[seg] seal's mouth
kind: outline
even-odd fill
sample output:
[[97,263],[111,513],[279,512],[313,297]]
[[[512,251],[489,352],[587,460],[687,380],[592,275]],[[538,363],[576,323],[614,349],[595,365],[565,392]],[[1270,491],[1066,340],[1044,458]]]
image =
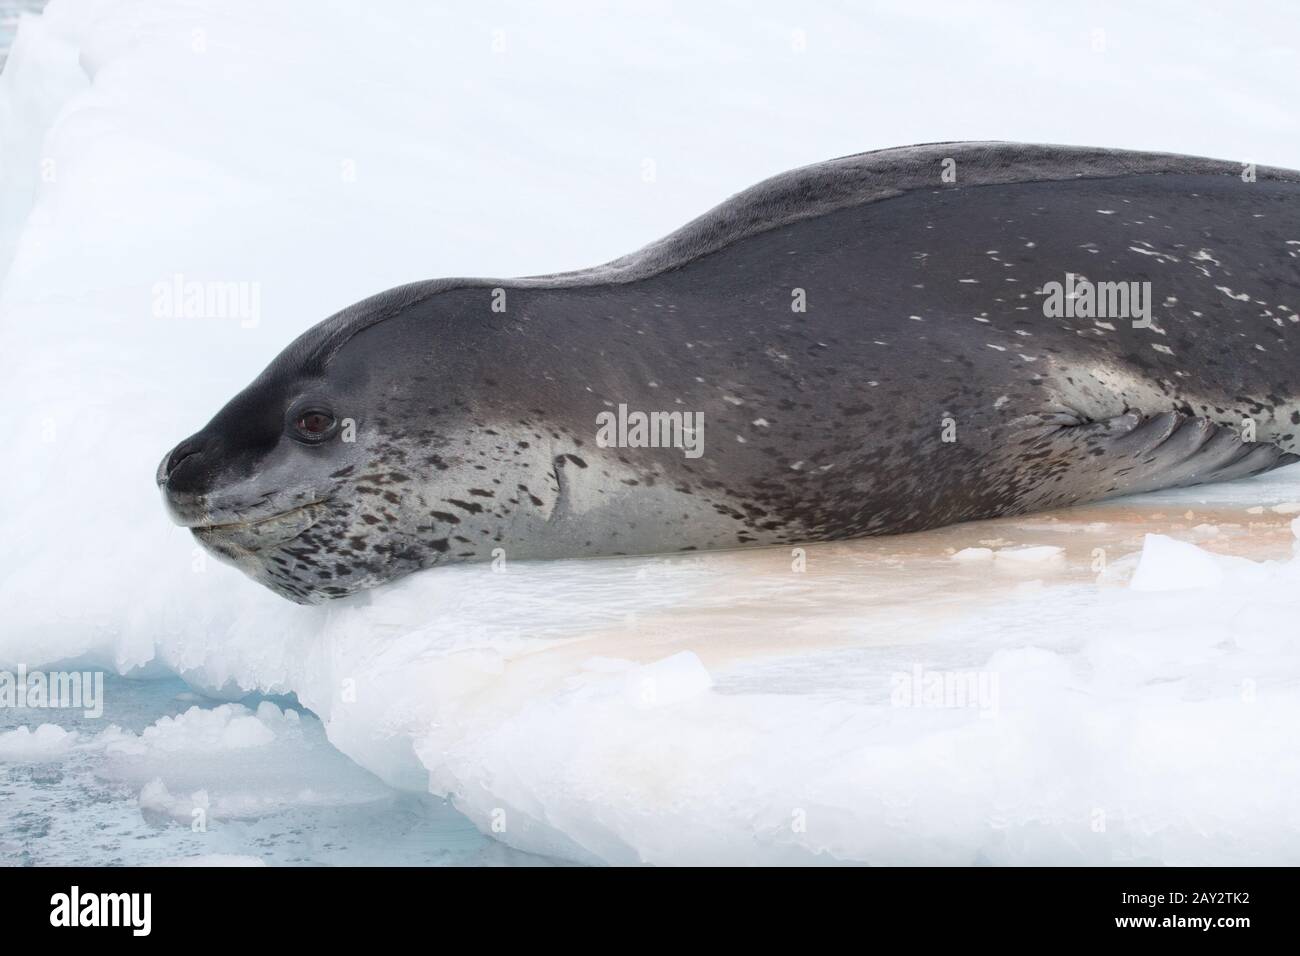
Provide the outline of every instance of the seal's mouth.
[[267,524],[280,521],[326,504],[327,499],[318,500],[281,512],[260,518],[213,524],[198,524],[190,525],[190,530],[197,532],[219,532],[227,530],[239,530],[260,527]]
[[316,524],[324,514],[328,498],[305,504],[273,515],[221,523],[189,525],[190,530],[203,544],[218,546],[225,552],[233,549],[248,552],[255,552],[286,543],[302,534]]

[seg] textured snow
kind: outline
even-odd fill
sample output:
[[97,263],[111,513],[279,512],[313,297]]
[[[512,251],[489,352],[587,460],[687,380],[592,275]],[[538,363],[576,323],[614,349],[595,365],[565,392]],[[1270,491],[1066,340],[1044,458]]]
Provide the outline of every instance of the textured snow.
[[[288,807],[381,805],[388,787],[448,797],[481,831],[517,848],[581,862],[1300,863],[1300,660],[1295,468],[1244,482],[886,540],[756,553],[443,569],[323,608],[294,607],[203,556],[163,515],[151,479],[161,454],[201,424],[298,332],[351,301],[400,282],[437,275],[517,275],[590,265],[633,250],[765,175],[839,154],[918,141],[999,138],[1172,150],[1299,167],[1290,10],[1244,17],[1227,8],[1182,18],[1101,6],[1090,19],[1047,7],[994,17],[966,5],[883,3],[868,14],[771,7],[546,11],[487,3],[445,11],[417,5],[55,0],[40,18],[25,18],[0,81],[0,400],[6,410],[0,520],[0,667],[97,666],[143,678],[179,675],[205,695],[293,694],[321,720],[270,704],[189,709],[135,729],[62,729],[40,716],[0,736],[0,762],[84,759],[134,793],[142,810],[183,827],[200,806],[216,821],[249,821]],[[150,290],[176,278],[257,283],[257,318],[155,318]],[[209,844],[175,862],[220,863]]]

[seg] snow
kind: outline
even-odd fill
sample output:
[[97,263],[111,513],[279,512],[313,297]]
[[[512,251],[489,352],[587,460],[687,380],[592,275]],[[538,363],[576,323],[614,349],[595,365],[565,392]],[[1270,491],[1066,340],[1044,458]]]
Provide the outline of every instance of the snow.
[[[98,667],[144,679],[180,675],[195,691],[231,702],[169,713],[134,729],[48,721],[0,732],[0,769],[76,759],[132,794],[135,807],[184,834],[201,808],[217,833],[287,812],[393,806],[393,790],[447,797],[484,835],[545,857],[595,863],[1300,863],[1300,756],[1291,742],[1300,712],[1298,469],[1247,481],[891,539],[737,554],[440,569],[325,608],[295,607],[204,557],[163,515],[151,479],[161,454],[200,425],[297,333],[347,303],[399,282],[438,275],[539,273],[603,262],[657,238],[736,190],[786,168],[858,150],[953,138],[1003,138],[1164,149],[1300,167],[1291,90],[1295,52],[1266,16],[1207,10],[1189,20],[1101,7],[1090,23],[1065,10],[1018,11],[1015,29],[966,7],[885,3],[871,13],[635,7],[619,15],[577,5],[569,17],[488,2],[454,12],[411,6],[54,0],[41,17],[25,17],[0,81],[0,404],[7,412],[0,520],[0,667]],[[205,319],[154,315],[154,288],[180,278],[256,287],[258,314]],[[208,864],[273,856],[210,843],[155,858]],[[292,695],[320,719],[271,703],[235,703],[249,692]]]

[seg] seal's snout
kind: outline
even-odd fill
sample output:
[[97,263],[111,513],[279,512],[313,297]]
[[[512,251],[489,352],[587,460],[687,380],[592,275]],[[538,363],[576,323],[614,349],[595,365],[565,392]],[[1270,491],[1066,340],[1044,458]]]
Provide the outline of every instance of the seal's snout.
[[201,455],[204,449],[204,443],[195,435],[183,441],[163,457],[156,474],[156,480],[159,485],[175,485],[180,483],[181,471],[188,461],[187,471],[195,471],[193,458]]
[[175,522],[188,526],[205,518],[210,506],[207,500],[214,477],[212,442],[201,432],[184,440],[162,458],[155,477],[166,507]]

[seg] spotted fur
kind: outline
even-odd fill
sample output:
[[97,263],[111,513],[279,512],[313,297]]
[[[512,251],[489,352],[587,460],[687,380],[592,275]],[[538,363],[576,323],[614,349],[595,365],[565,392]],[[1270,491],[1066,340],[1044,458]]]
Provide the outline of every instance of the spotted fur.
[[[1300,278],[1300,173],[1260,168],[1248,183],[1239,164],[1175,156],[1008,144],[940,144],[847,157],[769,179],[635,255],[583,272],[515,280],[439,280],[402,287],[352,306],[302,335],[159,470],[169,508],[208,547],[292,601],[318,602],[451,561],[624,554],[785,544],[911,531],[1150,489],[1253,474],[1295,459],[1300,446]],[[1068,272],[1092,281],[1150,282],[1155,306],[1149,329],[1124,320],[1046,317],[1042,289]],[[704,454],[691,460],[679,449],[599,447],[596,416],[621,404],[634,409],[699,412],[705,421]],[[356,423],[356,440],[306,447],[286,435],[286,411],[310,396]],[[940,179],[947,159],[955,160],[956,182]],[[792,309],[799,289],[807,311]]]

